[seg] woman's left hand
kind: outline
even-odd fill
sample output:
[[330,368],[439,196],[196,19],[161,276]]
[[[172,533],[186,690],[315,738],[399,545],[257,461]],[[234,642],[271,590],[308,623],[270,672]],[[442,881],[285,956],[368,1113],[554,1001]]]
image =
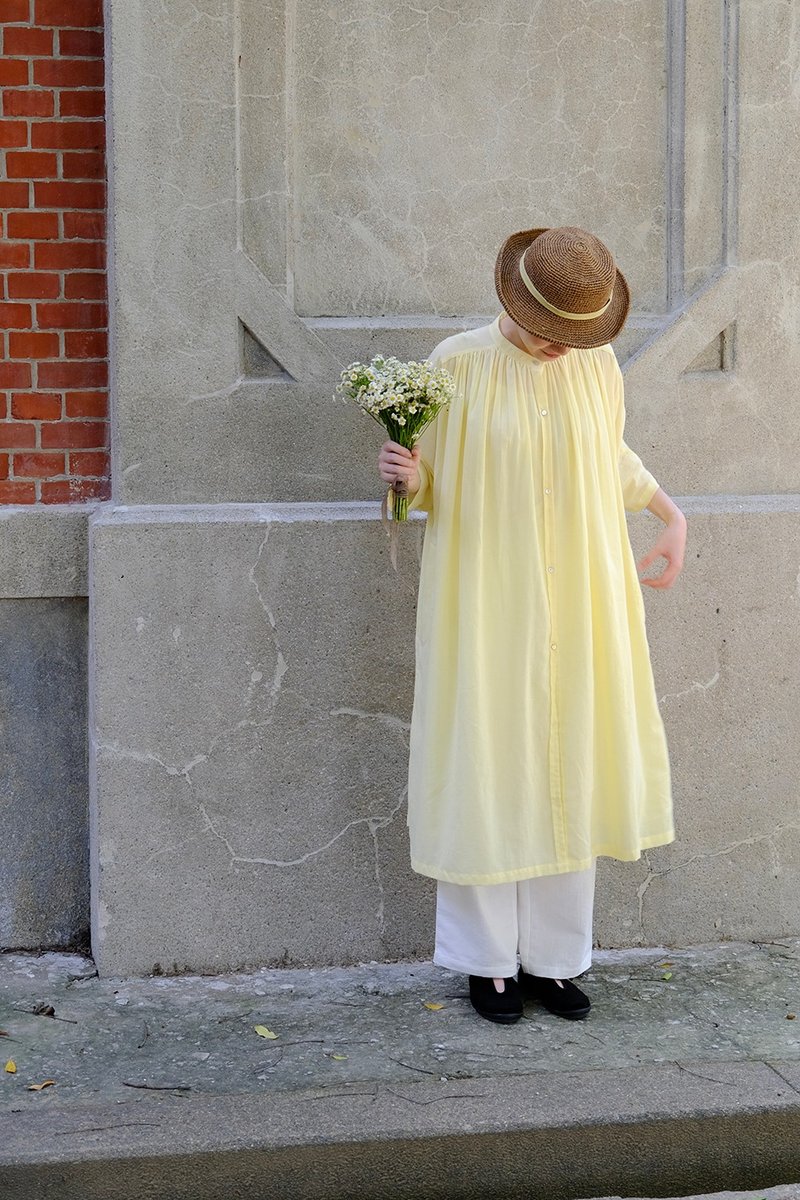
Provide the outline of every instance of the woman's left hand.
[[[684,514],[677,509],[649,552],[642,557],[637,564],[641,583],[654,588],[668,588],[673,585],[683,566],[686,540],[687,524]],[[659,557],[667,560],[666,565],[660,574],[644,578],[640,574]]]

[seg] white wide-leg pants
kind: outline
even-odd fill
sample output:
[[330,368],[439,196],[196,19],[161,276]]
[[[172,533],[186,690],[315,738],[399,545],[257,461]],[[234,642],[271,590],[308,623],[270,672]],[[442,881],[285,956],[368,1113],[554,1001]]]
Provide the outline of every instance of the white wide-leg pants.
[[548,978],[569,979],[582,973],[591,966],[593,910],[596,858],[588,869],[489,885],[468,885],[437,881],[436,922],[434,963],[458,972],[490,978],[508,978],[516,975],[519,965],[529,973]]

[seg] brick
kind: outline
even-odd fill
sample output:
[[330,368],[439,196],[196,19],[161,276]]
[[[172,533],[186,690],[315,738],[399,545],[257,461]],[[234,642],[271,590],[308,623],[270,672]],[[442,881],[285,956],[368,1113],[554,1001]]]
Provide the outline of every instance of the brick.
[[29,116],[48,117],[54,114],[54,97],[52,92],[40,90],[24,89],[26,90],[7,90],[3,96],[3,112],[5,116]]
[[0,209],[26,209],[30,207],[29,198],[30,193],[28,184],[24,182],[0,182]]
[[69,473],[75,475],[105,478],[110,474],[110,455],[104,451],[74,451],[69,454]]
[[11,395],[11,412],[13,417],[31,420],[53,420],[60,419],[62,415],[62,396],[58,393],[20,392]]
[[32,310],[30,305],[14,303],[0,303],[0,328],[11,329],[27,329],[31,327],[32,321]]
[[[0,454],[0,480],[4,480],[8,478],[9,466],[9,458],[8,454]],[[90,474],[87,470],[86,474]]]
[[59,357],[60,351],[60,341],[58,333],[47,333],[35,331],[9,333],[9,357],[13,359],[38,359]]
[[[3,53],[7,56],[47,56],[52,54],[54,33],[52,29],[31,27],[21,28],[6,27],[3,42]],[[61,54],[66,52],[61,48]]]
[[23,268],[30,266],[30,248],[27,243],[0,242],[0,268]]
[[18,59],[0,58],[0,85],[5,87],[10,86],[14,87],[27,84],[29,80],[29,65],[27,61]]
[[90,90],[70,91],[62,90],[59,96],[59,112],[62,117],[102,117],[105,112],[105,93],[101,90]]
[[9,299],[27,298],[36,299],[56,299],[59,295],[61,284],[59,276],[55,274],[29,272],[9,274],[7,282]]
[[42,303],[37,306],[37,316],[38,326],[43,329],[99,329],[107,327],[107,309],[104,304],[72,302],[68,303]]
[[108,361],[94,361],[88,360],[84,362],[53,362],[41,363],[38,369],[38,386],[43,389],[67,389],[105,387],[108,385]]
[[[105,205],[105,185],[101,183],[37,182],[34,186],[35,204],[37,208],[73,208],[103,209]],[[12,205],[4,205],[0,201],[0,207],[12,207]]]
[[104,421],[59,421],[41,427],[42,447],[69,448],[75,447],[86,448],[105,448],[108,443],[108,423]]
[[1,481],[0,486],[0,504],[32,504],[36,502],[35,489],[35,484],[31,482],[9,481]]
[[35,268],[44,270],[92,268],[103,267],[105,263],[105,242],[73,241],[66,242],[44,242],[35,244],[34,262]]
[[93,240],[104,240],[106,235],[106,225],[105,212],[65,212],[63,216],[64,238],[77,238]]
[[65,357],[69,359],[90,358],[103,358],[108,354],[107,335],[104,331],[93,331],[91,332],[69,332],[65,334]]
[[103,121],[61,121],[42,121],[33,125],[31,131],[31,145],[36,148],[59,149],[97,149],[105,146],[105,126]]
[[7,237],[12,238],[45,239],[58,237],[58,214],[54,212],[38,212],[25,211],[8,213],[7,224]]
[[56,88],[102,87],[104,83],[104,63],[102,59],[87,59],[52,58],[33,60],[33,79],[37,85]]
[[[63,453],[17,452],[13,454],[12,467],[15,478],[28,477],[44,478],[65,474],[65,457]],[[42,428],[50,428],[49,425]]]
[[62,177],[66,179],[105,179],[105,154],[101,151],[89,151],[87,152],[63,153]]
[[108,393],[104,391],[78,391],[76,392],[67,392],[65,396],[65,416],[70,417],[106,417],[108,413]]
[[35,19],[37,24],[72,28],[103,27],[103,9],[102,0],[35,0]]
[[24,179],[33,179],[40,178],[53,179],[57,177],[57,156],[53,153],[48,153],[25,151],[7,151],[6,156],[6,172],[9,178]]
[[44,270],[74,270],[106,265],[106,241],[44,241],[36,243],[34,262],[37,269]]
[[30,0],[3,0],[2,16],[4,22],[29,22],[31,18],[30,11]]
[[103,32],[89,29],[67,30],[60,31],[59,40],[59,53],[66,57],[79,57],[84,56],[102,58],[104,54],[104,41]]
[[106,479],[72,479],[63,481],[45,482],[41,484],[41,499],[43,503],[74,503],[96,499],[102,500],[111,498],[110,480]]
[[36,443],[36,425],[29,423],[24,423],[12,420],[8,421],[0,420],[0,446],[11,448],[34,448]]
[[28,127],[27,123],[22,121],[0,120],[0,148],[19,147],[27,146],[28,142]]
[[0,366],[0,387],[17,388],[27,388],[31,386],[31,367],[29,362],[2,362]]
[[65,298],[70,299],[105,299],[107,294],[107,285],[105,273],[81,272],[65,275]]

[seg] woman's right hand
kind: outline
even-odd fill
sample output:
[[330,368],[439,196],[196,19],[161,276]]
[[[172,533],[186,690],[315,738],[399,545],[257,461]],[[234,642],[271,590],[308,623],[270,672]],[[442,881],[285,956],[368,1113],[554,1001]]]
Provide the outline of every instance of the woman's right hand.
[[391,484],[398,478],[403,478],[407,480],[409,494],[414,494],[420,487],[420,478],[418,466],[421,448],[417,445],[409,449],[392,440],[387,439],[381,447],[378,458],[379,473],[384,482]]

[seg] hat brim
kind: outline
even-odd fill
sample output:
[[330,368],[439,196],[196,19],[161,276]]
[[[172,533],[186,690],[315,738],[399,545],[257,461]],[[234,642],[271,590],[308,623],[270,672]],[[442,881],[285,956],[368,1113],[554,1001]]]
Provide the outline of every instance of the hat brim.
[[514,322],[533,335],[567,346],[578,348],[590,348],[606,344],[618,334],[624,325],[630,306],[630,293],[627,280],[617,267],[611,305],[599,318],[582,321],[561,317],[551,312],[535,298],[525,285],[519,270],[519,262],[531,242],[549,227],[514,232],[504,241],[498,253],[495,265],[495,285],[498,296],[504,309]]

